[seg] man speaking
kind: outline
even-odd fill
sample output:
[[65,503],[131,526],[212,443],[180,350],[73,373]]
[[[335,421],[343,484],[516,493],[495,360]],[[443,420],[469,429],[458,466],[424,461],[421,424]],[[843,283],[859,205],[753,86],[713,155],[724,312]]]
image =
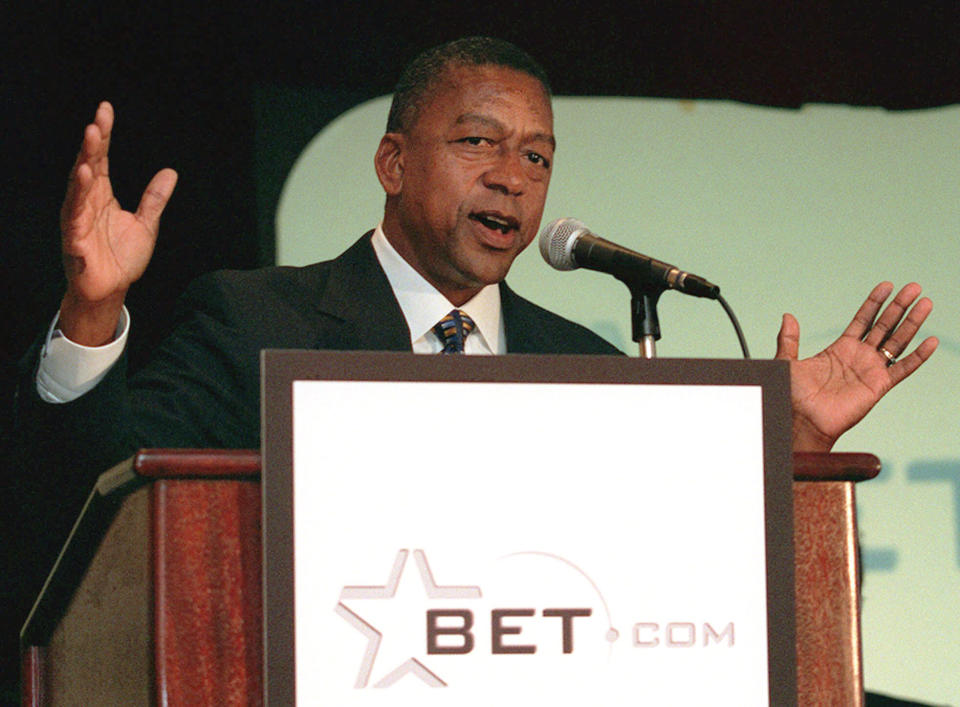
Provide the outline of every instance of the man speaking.
[[[110,104],[100,104],[71,173],[61,220],[67,286],[58,315],[45,340],[34,348],[19,396],[18,422],[26,443],[42,441],[52,455],[94,474],[143,446],[190,447],[255,447],[259,445],[259,350],[266,348],[464,352],[470,354],[537,353],[614,354],[616,349],[592,333],[515,295],[504,282],[514,258],[529,245],[538,230],[553,166],[555,146],[549,84],[541,67],[513,44],[490,38],[466,38],[432,49],[417,57],[402,73],[373,163],[387,199],[381,223],[337,259],[305,267],[217,273],[198,280],[185,294],[175,330],[144,369],[127,381],[123,351],[130,323],[123,305],[126,292],[145,270],[154,248],[162,211],[174,191],[177,175],[167,168],[152,178],[135,212],[124,211],[112,195],[107,157],[114,117]],[[799,327],[792,315],[783,315],[776,356],[791,362],[794,450],[826,451],[884,395],[930,357],[938,344],[932,336],[908,353],[907,348],[933,306],[915,283],[907,285],[884,307],[894,288],[888,282],[875,287],[843,333],[831,346],[810,359],[798,360]]]

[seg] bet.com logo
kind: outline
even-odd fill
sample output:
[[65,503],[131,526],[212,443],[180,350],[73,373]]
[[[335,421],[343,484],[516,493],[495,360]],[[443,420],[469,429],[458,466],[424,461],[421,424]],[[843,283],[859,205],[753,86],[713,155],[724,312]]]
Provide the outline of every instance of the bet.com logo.
[[695,649],[732,648],[735,644],[735,622],[639,621],[631,624],[625,641],[613,624],[610,611],[597,585],[578,567],[562,557],[542,552],[513,553],[500,560],[509,560],[503,573],[508,583],[492,581],[492,591],[485,594],[478,585],[439,585],[423,550],[399,550],[383,585],[344,585],[334,611],[367,640],[353,686],[385,688],[411,677],[431,687],[445,687],[463,673],[465,660],[494,660],[494,667],[504,667],[503,661],[521,661],[524,670],[531,670],[535,660],[542,657],[541,670],[569,669],[571,660],[609,660],[615,645],[641,649]]

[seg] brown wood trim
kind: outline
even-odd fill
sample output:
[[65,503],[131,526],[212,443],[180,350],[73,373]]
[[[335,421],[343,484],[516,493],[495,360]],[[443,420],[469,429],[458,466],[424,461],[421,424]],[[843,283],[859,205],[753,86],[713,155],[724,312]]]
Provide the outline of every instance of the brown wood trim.
[[24,649],[21,654],[21,707],[42,707],[44,703],[44,680],[45,648],[37,646],[31,646]]
[[142,449],[134,457],[134,469],[139,476],[153,479],[160,478],[217,478],[260,477],[261,461],[259,450],[243,449]]
[[[134,456],[133,465],[138,475],[149,478],[206,477],[216,478],[231,477],[259,476],[261,468],[261,458],[258,450],[244,449],[142,449]],[[793,452],[794,481],[862,481],[874,478],[881,472],[881,462],[875,455],[867,453],[843,453]]]
[[[168,556],[167,531],[166,527],[169,516],[167,505],[167,482],[161,479],[150,486],[150,544],[152,592],[150,611],[151,644],[153,648],[153,685],[155,692],[156,705],[168,705],[169,677],[166,667],[170,661],[166,629],[165,612],[157,605],[164,606],[168,592],[166,571],[170,561]],[[155,450],[141,450],[149,453]]]
[[867,453],[839,453],[793,452],[794,481],[864,481],[874,478],[881,472],[881,462],[875,455]]
[[864,700],[859,600],[855,489],[854,482],[814,482],[794,483],[794,510],[796,585],[797,664],[799,705],[838,705],[862,707]]
[[153,634],[156,704],[262,704],[263,684],[261,537],[261,495],[258,480],[217,480],[176,478],[159,480],[151,486],[152,544],[154,551],[153,580]]

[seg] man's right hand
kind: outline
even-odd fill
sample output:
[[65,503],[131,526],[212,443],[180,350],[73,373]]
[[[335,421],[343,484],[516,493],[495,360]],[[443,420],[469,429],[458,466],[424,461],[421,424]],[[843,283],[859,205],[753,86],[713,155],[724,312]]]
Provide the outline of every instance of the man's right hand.
[[113,108],[107,101],[98,106],[94,122],[86,127],[81,148],[70,175],[66,196],[61,212],[62,254],[68,285],[60,309],[59,328],[69,340],[88,346],[99,346],[110,342],[114,337],[127,290],[143,273],[151,257],[158,233],[160,216],[176,185],[177,175],[173,169],[163,169],[154,176],[145,190],[135,213],[124,211],[113,195],[108,168],[108,150],[114,118]]

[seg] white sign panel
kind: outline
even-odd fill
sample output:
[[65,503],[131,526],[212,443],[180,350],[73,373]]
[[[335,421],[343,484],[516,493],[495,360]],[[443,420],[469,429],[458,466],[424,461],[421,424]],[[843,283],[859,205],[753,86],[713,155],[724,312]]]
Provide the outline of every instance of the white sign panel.
[[762,403],[760,386],[409,382],[309,380],[293,382],[293,501],[296,685],[297,704],[310,705],[639,705],[766,705],[769,697]]

